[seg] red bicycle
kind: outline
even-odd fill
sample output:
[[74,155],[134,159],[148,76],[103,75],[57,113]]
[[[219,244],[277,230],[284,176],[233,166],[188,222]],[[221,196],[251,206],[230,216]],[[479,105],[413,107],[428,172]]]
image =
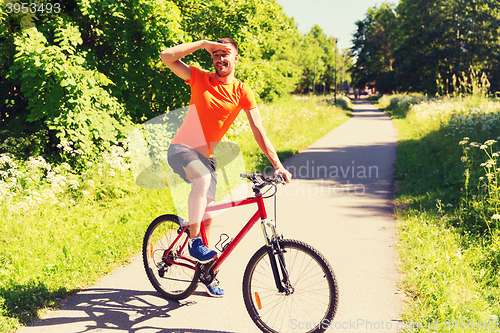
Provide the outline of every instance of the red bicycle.
[[[143,261],[148,278],[160,295],[168,299],[177,300],[186,298],[194,292],[199,282],[209,285],[214,280],[221,265],[252,227],[260,220],[264,236],[265,244],[251,258],[245,270],[243,280],[243,296],[248,313],[257,326],[264,332],[323,332],[332,325],[338,304],[338,289],[335,275],[330,265],[323,255],[311,246],[299,241],[286,239],[277,234],[275,225],[272,220],[268,219],[263,199],[276,195],[278,184],[284,184],[283,178],[279,175],[271,178],[255,173],[240,175],[252,181],[254,196],[235,202],[223,203],[208,207],[206,211],[214,211],[242,205],[257,204],[258,209],[233,240],[223,244],[221,254],[209,263],[202,264],[192,260],[188,254],[189,224],[177,215],[163,215],[156,218],[147,229],[143,243]],[[202,241],[207,244],[204,226],[201,222]],[[264,196],[274,188],[274,193]],[[262,194],[264,188],[268,189]]]

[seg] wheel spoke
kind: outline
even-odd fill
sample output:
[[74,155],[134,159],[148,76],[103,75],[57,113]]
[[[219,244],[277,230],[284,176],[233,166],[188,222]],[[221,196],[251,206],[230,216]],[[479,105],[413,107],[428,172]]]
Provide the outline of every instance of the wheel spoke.
[[[252,258],[245,272],[243,289],[245,302],[252,318],[263,332],[319,332],[324,331],[323,327],[318,327],[316,331],[314,326],[320,324],[324,319],[333,320],[337,306],[337,288],[334,274],[326,260],[315,250],[306,244],[296,241],[280,241],[284,249],[284,264],[287,271],[293,292],[288,295],[279,292],[276,287],[268,253],[264,246]],[[255,292],[259,294],[261,309],[255,305],[254,296],[249,296]]]
[[178,300],[188,297],[196,288],[199,274],[194,268],[185,267],[191,263],[185,259],[185,243],[188,237],[186,233],[179,236],[178,230],[179,226],[177,218],[170,215],[166,215],[158,218],[152,222],[145,235],[143,247],[143,259],[147,274],[150,281],[155,288],[163,297]]

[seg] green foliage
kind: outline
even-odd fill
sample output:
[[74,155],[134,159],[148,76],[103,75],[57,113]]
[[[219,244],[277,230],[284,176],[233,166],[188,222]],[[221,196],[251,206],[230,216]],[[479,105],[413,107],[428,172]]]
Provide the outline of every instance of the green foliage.
[[58,141],[73,141],[86,154],[94,155],[96,147],[113,142],[125,137],[131,122],[126,116],[122,105],[103,88],[112,82],[105,76],[94,70],[89,70],[84,67],[85,59],[81,56],[75,54],[76,47],[83,42],[78,29],[65,14],[49,23],[46,28],[53,31],[53,44],[50,45],[44,35],[35,28],[29,28],[13,37],[16,52],[6,77],[14,83],[11,95],[16,95],[18,86],[24,98],[23,109],[8,108],[6,121],[10,133],[21,135],[27,131],[49,139],[38,148],[48,154]]
[[115,83],[110,89],[112,94],[122,103],[134,122],[139,122],[142,117],[149,119],[162,113],[182,106],[189,101],[189,87],[162,65],[159,56],[160,52],[166,48],[182,42],[191,41],[188,35],[181,29],[181,13],[175,4],[170,1],[138,0],[117,1],[82,0],[77,2],[78,6],[72,15],[73,19],[80,25],[84,42],[81,49],[87,52],[85,58],[88,65],[109,77]]
[[[47,157],[59,153],[55,147],[63,141],[73,142],[75,147],[92,156],[102,147],[106,148],[127,136],[133,122],[138,123],[186,105],[190,97],[190,88],[160,61],[159,52],[176,44],[202,39],[215,40],[225,36],[234,38],[240,45],[240,63],[237,67],[237,76],[252,87],[262,101],[272,101],[294,90],[309,92],[313,84],[331,84],[332,58],[332,38],[328,39],[317,26],[306,36],[300,35],[293,21],[285,15],[276,0],[249,0],[215,1],[193,0],[184,1],[122,0],[80,0],[68,3],[58,15],[47,15],[43,13],[6,15],[4,2],[0,6],[0,59],[0,81],[5,88],[0,93],[0,121],[5,131],[0,132],[0,140],[16,138],[16,153],[24,152],[26,157],[33,154],[42,154]],[[212,63],[209,53],[200,51],[184,57],[185,62],[211,71]],[[314,77],[314,63],[318,69]]]
[[473,0],[456,1],[446,0],[433,1],[421,0],[401,0],[397,6],[383,4],[368,10],[365,19],[357,22],[358,28],[353,39],[353,52],[358,58],[352,73],[357,87],[374,87],[383,94],[395,91],[410,92],[424,92],[430,95],[444,92],[452,94],[455,88],[454,83],[460,78],[465,79],[474,71],[479,73],[479,78],[484,72],[491,80],[491,88],[493,92],[500,91],[500,68],[499,64],[500,36],[500,13],[498,0],[477,1]]
[[256,95],[266,102],[271,102],[289,93],[294,90],[298,80],[297,76],[298,68],[289,61],[287,60],[276,60],[272,61],[268,60],[258,60],[254,61],[245,61],[239,64],[237,68],[237,76],[244,78],[244,82],[250,85]]
[[[421,96],[400,96],[383,97],[379,102],[388,108],[398,131],[397,161],[395,165],[398,182],[395,201],[398,208],[399,230],[401,236],[399,250],[402,262],[400,267],[405,277],[402,286],[407,296],[404,318],[405,322],[440,322],[440,328],[453,332],[464,332],[459,320],[475,321],[474,332],[488,331],[497,324],[500,313],[499,273],[500,269],[498,253],[500,239],[498,177],[498,147],[496,142],[500,125],[500,104],[494,100],[479,96],[462,96],[457,98],[431,99]],[[425,332],[435,332],[426,324],[420,331]]]
[[377,89],[381,94],[392,93],[395,89],[395,79],[393,69],[394,56],[393,55],[397,30],[397,25],[395,9],[393,5],[384,4],[379,7],[374,7],[369,9],[364,20],[356,21],[357,30],[354,35],[352,51],[353,55],[357,57],[356,65],[352,68],[352,73],[356,88],[362,89],[366,86]]
[[[498,80],[498,51],[500,31],[500,13],[497,0],[479,2],[471,0],[463,1],[455,1],[443,0],[430,2],[426,1],[410,1],[402,0],[397,8],[400,32],[405,37],[400,40],[395,56],[400,59],[399,78],[399,84],[402,90],[409,91],[425,91],[433,95],[436,91],[436,81],[438,73],[442,79],[451,84],[453,75],[459,77],[463,71],[468,75],[470,67],[485,73],[491,78]],[[493,89],[498,90],[500,86],[496,85]]]
[[410,110],[411,106],[422,102],[428,100],[428,98],[420,94],[396,94],[394,95],[383,95],[377,102],[378,107],[382,108],[393,118],[405,118]]

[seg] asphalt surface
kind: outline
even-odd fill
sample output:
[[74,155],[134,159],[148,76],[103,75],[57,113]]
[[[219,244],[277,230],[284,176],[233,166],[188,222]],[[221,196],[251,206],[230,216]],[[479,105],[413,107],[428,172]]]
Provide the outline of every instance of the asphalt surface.
[[[339,306],[335,320],[328,331],[347,332],[396,332],[405,325],[400,319],[402,299],[397,286],[398,281],[395,221],[391,199],[393,187],[393,165],[396,155],[396,134],[390,119],[367,101],[358,100],[354,108],[354,117],[337,128],[302,152],[283,163],[294,176],[292,183],[281,189],[278,195],[277,230],[287,238],[301,240],[315,247],[328,259],[336,274],[340,293]],[[246,311],[241,290],[243,273],[250,256],[264,244],[260,228],[257,224],[242,241],[221,267],[218,277],[221,287],[227,291],[225,297],[217,300],[208,296],[200,286],[191,297],[178,302],[162,299],[155,291],[146,277],[140,256],[135,257],[129,265],[120,267],[93,286],[67,299],[59,310],[50,312],[39,321],[18,331],[22,333],[43,332],[167,332],[171,333],[232,332],[259,332]],[[233,237],[255,210],[252,206],[231,209],[218,217],[213,227],[214,236],[224,231]],[[269,217],[274,217],[273,202],[267,201]]]

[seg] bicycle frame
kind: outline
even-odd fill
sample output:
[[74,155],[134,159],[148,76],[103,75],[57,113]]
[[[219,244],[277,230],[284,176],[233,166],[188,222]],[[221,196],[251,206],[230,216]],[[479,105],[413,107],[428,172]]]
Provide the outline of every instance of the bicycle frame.
[[[267,214],[262,194],[258,193],[255,197],[250,197],[239,201],[223,203],[207,207],[205,212],[211,212],[219,210],[226,209],[233,207],[248,205],[256,203],[258,207],[256,212],[244,226],[223,252],[213,263],[211,268],[216,275],[218,269],[243,238],[260,218],[261,221],[267,219]],[[168,263],[173,264],[182,265],[190,268],[194,270],[198,269],[195,263],[197,262],[183,256],[183,259],[193,264],[193,266],[187,265],[181,263],[173,262],[165,258]],[[200,227],[202,239],[204,244],[208,244],[203,221]],[[170,252],[171,248],[178,240],[188,227],[187,224],[170,247],[166,252]],[[181,250],[186,246],[184,243]],[[265,243],[269,243],[267,239]]]

